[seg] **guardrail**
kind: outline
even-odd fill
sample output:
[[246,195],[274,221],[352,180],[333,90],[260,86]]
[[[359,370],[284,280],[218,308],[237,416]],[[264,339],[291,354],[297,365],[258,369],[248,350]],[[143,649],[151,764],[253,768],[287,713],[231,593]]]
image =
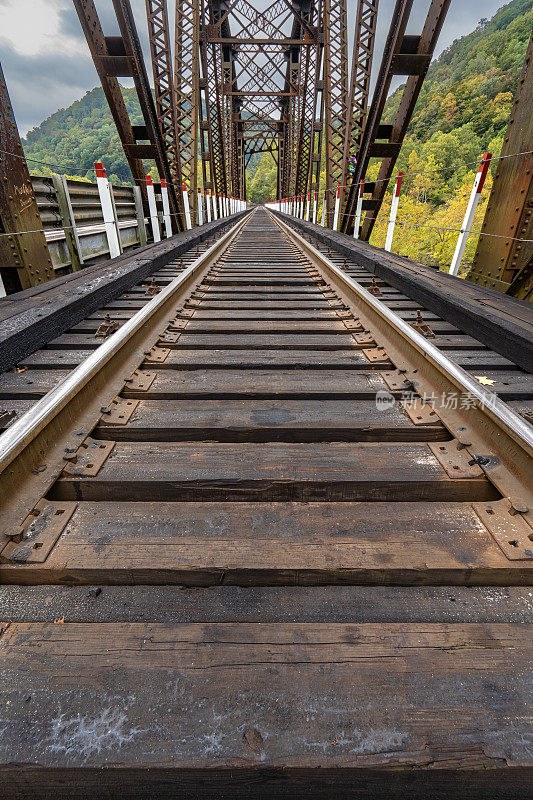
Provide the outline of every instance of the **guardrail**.
[[[110,257],[110,250],[107,238],[102,208],[97,184],[69,178],[61,174],[50,177],[31,176],[32,183],[53,266],[58,275],[77,270],[84,266]],[[153,241],[153,236],[146,226],[140,187],[112,186],[122,247],[125,250]],[[156,191],[157,206],[161,217],[163,213],[161,194]]]
[[[156,217],[146,215],[140,186],[115,186],[108,183],[103,165],[97,164],[105,185],[71,178],[57,174],[47,177],[31,176],[32,183],[53,267],[59,276],[116,255],[119,247],[110,246],[106,224],[114,226],[119,238],[121,252],[159,240],[162,234],[168,236],[172,228],[165,184],[155,183],[147,175],[147,187],[149,200],[153,187],[156,207]],[[244,210],[247,206],[245,201],[227,197],[216,196],[208,190],[204,192],[198,189],[198,220],[191,219],[192,212],[189,208],[189,192],[184,185],[182,189],[187,216],[187,228]],[[108,212],[113,218],[104,220],[103,199],[102,192],[107,195]]]

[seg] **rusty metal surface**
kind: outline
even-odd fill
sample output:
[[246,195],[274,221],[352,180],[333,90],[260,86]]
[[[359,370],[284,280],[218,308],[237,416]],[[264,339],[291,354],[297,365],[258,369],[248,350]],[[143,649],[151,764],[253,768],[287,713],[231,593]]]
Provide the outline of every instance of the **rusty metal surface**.
[[112,0],[122,39],[121,45],[131,66],[131,71],[149,138],[153,149],[153,155],[160,177],[167,181],[168,195],[171,210],[178,229],[182,229],[180,213],[181,205],[177,191],[170,168],[167,151],[159,123],[154,98],[149,83],[141,47],[131,7],[130,0]]
[[[529,242],[521,243],[517,239],[533,239],[533,155],[532,151],[533,135],[533,33],[526,54],[501,153],[502,159],[498,161],[491,193],[481,230],[490,235],[480,236],[468,280],[509,294],[524,299],[531,299],[533,291],[533,244]],[[504,157],[516,153],[521,154],[513,158]]]
[[176,133],[180,159],[180,173],[179,182],[185,181],[192,191],[191,204],[193,216],[196,211],[196,189],[198,182],[198,137],[199,115],[199,81],[200,61],[199,44],[200,4],[199,0],[176,0],[175,31],[174,89],[176,116]]
[[346,187],[348,176],[348,158],[358,152],[366,119],[371,73],[373,58],[379,0],[358,0],[356,23],[352,59],[352,67],[348,101],[347,105],[343,159],[343,170],[341,180],[342,185]]
[[177,184],[181,183],[180,165],[178,144],[176,138],[176,122],[174,98],[174,86],[172,68],[167,5],[166,0],[145,0],[154,84],[156,107],[160,130],[166,146],[170,169]]
[[0,170],[4,179],[0,182],[0,272],[8,290],[23,289],[40,284],[54,277],[52,262],[49,253],[36,200],[2,69],[0,64]]
[[347,15],[346,0],[324,0],[323,28],[324,32],[324,114],[325,181],[327,212],[326,218],[328,225],[332,226],[335,200],[335,191],[338,184],[344,184],[343,178],[345,159],[345,145],[349,95],[348,74]]
[[[357,157],[357,163],[340,229],[350,233],[353,229],[357,189],[360,181],[364,179],[371,157],[380,158],[381,164],[375,183],[367,183],[365,189],[373,195],[364,202],[363,209],[367,211],[362,224],[361,239],[368,241],[383,201],[398,156],[450,4],[450,0],[431,0],[422,32],[417,36],[405,33],[412,6],[412,0],[397,0],[372,101]],[[409,76],[405,84],[393,125],[382,126],[382,117],[392,77],[399,74]]]
[[87,43],[114,121],[133,177],[143,187],[145,180],[145,171],[142,159],[135,154],[136,140],[132,126],[115,72],[111,68],[113,59],[110,55],[107,42],[93,0],[73,0]]

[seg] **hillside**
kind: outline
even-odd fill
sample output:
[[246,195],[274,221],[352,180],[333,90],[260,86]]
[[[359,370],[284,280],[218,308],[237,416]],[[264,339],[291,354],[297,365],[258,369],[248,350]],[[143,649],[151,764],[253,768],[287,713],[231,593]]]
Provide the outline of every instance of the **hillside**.
[[[456,228],[460,228],[478,161],[483,152],[490,151],[495,158],[500,153],[516,87],[533,25],[533,11],[531,0],[513,0],[495,14],[491,21],[481,20],[475,31],[455,41],[431,66],[421,92],[397,165],[406,175],[403,185],[394,250],[417,260],[447,268],[451,261],[457,236]],[[251,198],[257,202],[273,197],[276,184],[276,168],[269,156],[262,159],[249,185]],[[390,201],[387,197],[370,241],[379,246],[384,246]],[[472,230],[480,230],[492,182],[489,175]],[[393,120],[402,93],[399,88],[388,100],[385,111],[386,122]],[[463,264],[465,270],[475,250],[478,238],[471,234]],[[377,177],[378,163],[370,164],[368,178]]]
[[[455,233],[443,229],[459,227],[477,161],[485,150],[499,156],[513,98],[533,24],[532,0],[513,0],[495,14],[491,20],[481,20],[475,31],[457,40],[432,64],[420,95],[397,166],[407,174],[399,219],[405,226],[405,234],[395,237],[395,250],[428,263],[449,264],[455,241]],[[93,179],[92,164],[103,159],[113,182],[118,182],[130,174],[102,89],[97,87],[67,109],[58,111],[29,133],[24,144],[26,156],[57,165],[57,170]],[[276,188],[276,167],[271,155],[251,159],[248,171],[249,198],[257,203],[273,198]],[[124,90],[125,101],[133,123],[142,123],[141,115],[134,90]],[[372,238],[373,243],[381,245],[384,241],[387,206],[386,202]],[[392,120],[400,99],[399,89],[387,100],[386,120]],[[481,223],[491,183],[490,177],[475,221]],[[30,171],[47,175],[50,170],[30,161]],[[476,242],[472,235],[466,257],[470,258]],[[374,177],[378,165],[371,165],[368,177]]]
[[[117,131],[109,110],[102,88],[94,88],[68,108],[58,110],[36,128],[29,132],[23,144],[27,158],[55,165],[55,171],[68,173],[73,176],[87,177],[94,181],[93,163],[102,160],[113,182],[117,183],[131,175]],[[143,120],[136,94],[134,89],[124,89],[123,93],[126,106],[133,124],[142,124]],[[50,174],[49,169],[29,160],[29,166],[31,174]]]

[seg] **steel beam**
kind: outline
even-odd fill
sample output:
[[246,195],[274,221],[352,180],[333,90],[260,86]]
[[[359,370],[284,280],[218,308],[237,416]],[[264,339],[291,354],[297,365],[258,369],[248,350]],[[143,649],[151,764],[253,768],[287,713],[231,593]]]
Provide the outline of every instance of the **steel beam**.
[[2,177],[0,181],[0,273],[7,293],[13,292],[43,283],[55,277],[30,177],[4,75],[0,64],[0,170]]
[[88,46],[122,144],[133,178],[144,191],[145,171],[142,159],[138,154],[137,140],[127,111],[117,77],[118,74],[129,74],[129,64],[124,64],[124,60],[113,54],[112,46],[114,41],[104,35],[93,0],[73,0]]
[[[372,192],[372,198],[366,201],[366,206],[369,211],[362,224],[361,239],[369,239],[383,201],[398,156],[450,4],[450,0],[431,0],[421,35],[406,35],[405,32],[413,0],[397,0],[393,17],[386,43],[377,82],[357,157],[357,165],[350,189],[341,229],[346,232],[352,232],[357,192],[360,181],[364,178],[371,158],[378,158],[382,161]],[[392,125],[382,125],[382,116],[393,75],[408,75],[401,97],[399,107]],[[385,138],[385,142],[378,141]]]
[[200,94],[200,0],[176,0],[175,37],[175,58],[174,79],[177,135],[180,158],[180,182],[185,182],[191,190],[191,202],[192,210],[195,220],[197,213],[198,160],[199,152]]
[[355,156],[359,149],[366,118],[377,21],[379,0],[359,0],[357,11],[353,49],[351,78],[346,113],[345,135],[343,157],[343,167],[341,182],[343,187],[347,186],[349,176],[348,163],[350,156]]
[[533,299],[533,243],[520,240],[533,240],[533,156],[531,152],[533,140],[533,33],[526,54],[523,68],[517,89],[501,154],[495,174],[491,193],[481,230],[490,235],[480,236],[468,280],[506,293],[522,299]]
[[337,184],[343,184],[344,150],[348,112],[348,98],[349,94],[348,79],[347,16],[346,0],[323,0],[324,62],[323,68],[324,82],[324,130],[325,142],[326,204],[327,208],[326,223],[331,228]]
[[130,0],[112,0],[121,35],[119,46],[124,53],[131,67],[131,74],[133,78],[147,131],[153,150],[153,156],[158,170],[159,176],[167,181],[170,206],[178,227],[181,228],[181,205],[177,189],[174,184],[164,139],[159,124],[154,98],[149,83],[141,47],[131,7]]
[[153,75],[157,116],[162,136],[165,143],[170,168],[177,184],[181,184],[181,175],[178,146],[176,136],[176,123],[173,79],[167,7],[166,0],[145,0]]

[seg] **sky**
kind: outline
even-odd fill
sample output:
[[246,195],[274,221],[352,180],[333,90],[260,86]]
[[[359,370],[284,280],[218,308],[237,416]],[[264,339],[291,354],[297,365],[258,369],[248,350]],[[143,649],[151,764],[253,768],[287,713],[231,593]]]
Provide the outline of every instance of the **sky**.
[[[57,109],[66,107],[100,83],[90,56],[72,0],[0,0],[0,59],[4,72],[21,135],[39,124]],[[481,17],[490,18],[507,0],[453,0],[436,51],[437,55],[459,37],[473,30]],[[379,66],[379,56],[386,34],[395,0],[380,0],[375,55],[375,67]],[[117,35],[118,31],[111,0],[95,0],[105,35]],[[429,0],[415,0],[407,32],[419,34],[429,5]],[[138,29],[145,47],[147,38],[144,0],[131,0],[136,16]],[[348,0],[349,16],[349,30],[353,30],[356,1]],[[174,0],[169,0],[169,14],[172,21],[174,13]],[[255,1],[255,7],[262,7],[263,3]],[[121,83],[128,85],[127,79],[121,79]]]

